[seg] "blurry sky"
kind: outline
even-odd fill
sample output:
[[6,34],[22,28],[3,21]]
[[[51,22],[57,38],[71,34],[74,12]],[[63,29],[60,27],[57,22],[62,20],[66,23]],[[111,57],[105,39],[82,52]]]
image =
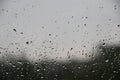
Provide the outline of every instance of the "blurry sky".
[[44,59],[48,59],[65,60],[69,58],[67,57],[83,60],[90,59],[85,55],[91,55],[93,52],[93,47],[94,47],[101,42],[104,42],[108,44],[118,44],[120,40],[120,5],[120,1],[118,0],[4,0],[6,1],[1,0],[0,3],[0,47],[8,50],[10,54],[21,55],[21,53],[23,53],[29,58],[32,60]]

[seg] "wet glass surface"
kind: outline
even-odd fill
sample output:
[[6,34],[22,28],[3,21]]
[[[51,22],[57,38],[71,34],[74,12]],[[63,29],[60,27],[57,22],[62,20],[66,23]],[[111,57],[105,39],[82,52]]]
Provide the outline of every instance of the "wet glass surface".
[[120,0],[90,0],[92,1],[84,0],[0,0],[0,80],[119,80],[120,78]]
[[120,75],[120,47],[116,46],[105,46],[107,47],[100,46],[100,48],[98,50],[99,54],[100,52],[100,56],[99,58],[95,58],[88,62],[77,62],[72,60],[68,62],[64,63],[60,63],[55,61],[54,60],[50,62],[45,61],[39,62],[37,62],[33,64],[29,61],[24,59],[17,59],[19,60],[12,59],[7,61],[7,60],[0,63],[0,68],[1,66],[0,72],[0,76],[1,80],[82,80],[80,79],[85,80],[119,80],[120,78],[119,73]]

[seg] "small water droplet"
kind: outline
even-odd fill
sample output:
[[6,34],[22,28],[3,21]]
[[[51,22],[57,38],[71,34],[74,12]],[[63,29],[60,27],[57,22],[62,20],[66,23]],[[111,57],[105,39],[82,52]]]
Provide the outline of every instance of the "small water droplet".
[[16,29],[14,29],[12,30],[16,32]]
[[26,44],[29,44],[29,42],[26,42]]
[[107,62],[105,63],[109,62],[109,59],[108,59],[104,61]]
[[117,27],[120,27],[120,25],[117,25]]

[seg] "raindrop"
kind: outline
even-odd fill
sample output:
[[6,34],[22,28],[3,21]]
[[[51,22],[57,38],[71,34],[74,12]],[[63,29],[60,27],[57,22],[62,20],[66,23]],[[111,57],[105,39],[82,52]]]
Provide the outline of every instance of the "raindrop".
[[4,11],[4,9],[1,10]]
[[73,50],[73,48],[69,49],[72,50]]
[[53,21],[56,23],[57,23],[57,20]]
[[117,8],[117,5],[114,5],[114,10],[118,9]]
[[105,60],[106,63],[110,62],[109,61],[109,59]]
[[18,30],[14,29],[12,30],[16,32]]
[[95,71],[96,70],[91,71],[94,73]]
[[83,25],[86,26],[86,24]]
[[88,19],[88,17],[85,17],[85,19]]
[[48,35],[51,36],[51,34]]
[[78,67],[78,69],[81,69],[81,67]]
[[43,29],[46,27],[42,26],[42,30]]
[[104,48],[106,45],[106,43],[101,44],[103,45]]
[[6,74],[9,74],[7,71]]
[[117,27],[120,27],[120,25],[117,25]]
[[37,69],[38,73],[40,70],[41,69]]
[[29,42],[26,42],[26,44],[29,44]]
[[31,41],[30,41],[31,43],[33,42]]
[[111,19],[107,19],[110,21],[111,21]]
[[23,34],[23,32],[20,32],[20,34]]
[[24,77],[24,75],[21,75],[21,77]]
[[8,10],[5,11],[8,12]]
[[44,77],[41,77],[42,80]]
[[20,61],[16,62],[19,64],[22,64],[22,62]]
[[73,19],[74,17],[75,16],[70,17]]

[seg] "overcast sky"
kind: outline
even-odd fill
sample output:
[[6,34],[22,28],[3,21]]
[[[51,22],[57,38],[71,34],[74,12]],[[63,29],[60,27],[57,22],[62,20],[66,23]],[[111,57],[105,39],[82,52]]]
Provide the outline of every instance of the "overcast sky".
[[4,0],[6,1],[1,0],[0,13],[0,44],[1,50],[6,49],[7,50],[9,54],[13,54],[19,56],[24,53],[29,59],[35,61],[39,59],[47,59],[64,60],[68,59],[70,57],[71,59],[75,58],[81,60],[86,60],[90,58],[86,57],[90,55],[93,53],[93,47],[94,47],[104,40],[106,44],[118,44],[120,40],[120,5],[120,1],[118,0]]

